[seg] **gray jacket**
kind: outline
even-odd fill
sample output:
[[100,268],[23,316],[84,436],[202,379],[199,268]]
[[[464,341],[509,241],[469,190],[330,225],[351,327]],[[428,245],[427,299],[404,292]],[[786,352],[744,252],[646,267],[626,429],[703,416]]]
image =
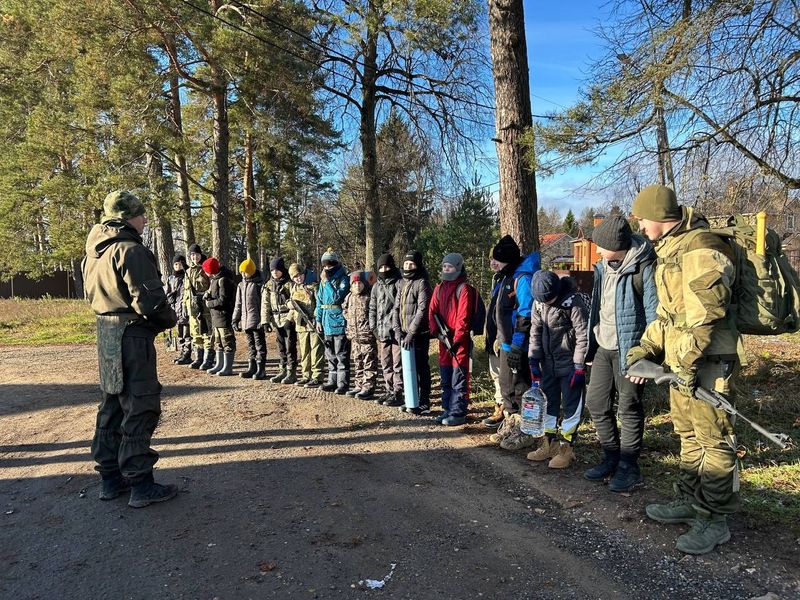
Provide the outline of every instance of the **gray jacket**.
[[232,320],[234,324],[239,323],[243,331],[250,331],[258,329],[260,321],[261,291],[263,283],[260,271],[257,270],[252,277],[243,276],[243,280],[238,285],[234,310]]
[[420,334],[428,334],[430,330],[428,318],[428,309],[432,292],[431,286],[426,276],[420,276],[412,280],[402,279],[398,282],[398,291],[394,309],[394,331],[399,340],[402,335],[409,334],[413,336]]
[[575,289],[574,281],[570,278],[562,278],[562,293],[553,305],[549,305],[536,301],[531,312],[531,327],[529,349],[529,357],[539,359],[543,370],[560,377],[568,375],[578,365],[584,366],[588,347],[588,308],[580,294]]
[[390,341],[394,336],[394,311],[400,280],[398,276],[384,280],[379,278],[372,289],[369,310],[369,325],[378,341]]

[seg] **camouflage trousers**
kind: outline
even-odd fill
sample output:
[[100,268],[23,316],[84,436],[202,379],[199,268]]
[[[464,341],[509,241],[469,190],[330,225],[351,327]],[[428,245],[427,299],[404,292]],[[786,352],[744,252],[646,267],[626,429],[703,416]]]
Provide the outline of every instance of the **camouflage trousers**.
[[236,348],[236,340],[235,333],[231,327],[215,327],[213,331],[213,338],[212,343],[215,350],[221,350],[225,352],[235,352]]
[[321,380],[323,372],[324,350],[324,346],[318,334],[313,331],[307,331],[297,330],[297,347],[299,355],[300,373],[301,378],[307,378]]
[[92,455],[97,464],[96,469],[103,475],[115,475],[120,473],[135,483],[144,479],[151,473],[159,454],[150,447],[151,438],[161,415],[160,397],[161,387],[157,377],[154,334],[143,328],[134,326],[126,329],[121,341],[123,386],[121,394],[103,393],[96,419],[96,428],[91,448]]
[[203,349],[209,352],[213,350],[214,343],[213,336],[213,329],[210,322],[210,315],[204,312],[202,315],[194,316],[189,316],[189,324],[192,346],[197,349]]
[[354,374],[354,387],[363,390],[373,391],[376,385],[378,370],[377,348],[374,340],[368,343],[352,341],[352,350]]
[[[693,504],[714,514],[732,514],[738,507],[739,478],[737,469],[736,442],[731,416],[702,401],[682,395],[677,389],[670,389],[671,417],[676,434],[680,436],[680,470],[677,488],[680,495]],[[698,382],[701,387],[722,393],[732,402],[734,390],[732,380],[738,366],[734,361],[718,361],[705,363],[698,371]]]

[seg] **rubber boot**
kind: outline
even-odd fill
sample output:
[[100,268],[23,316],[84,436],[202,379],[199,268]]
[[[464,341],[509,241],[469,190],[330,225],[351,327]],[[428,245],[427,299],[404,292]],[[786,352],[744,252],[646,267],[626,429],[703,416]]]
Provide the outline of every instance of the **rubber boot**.
[[253,377],[254,380],[266,380],[266,374],[265,370],[266,364],[266,360],[258,361],[258,368]]
[[212,368],[215,364],[215,354],[211,351],[206,351],[204,362],[199,366],[200,370],[206,371]]
[[286,375],[280,382],[282,384],[287,384],[285,385],[293,384],[297,382],[297,378],[295,374],[295,368],[289,368]]
[[601,463],[592,467],[584,472],[584,478],[591,481],[601,481],[608,477],[614,475],[620,460],[620,454],[619,450],[604,450],[604,458]]
[[244,371],[238,375],[242,378],[252,378],[256,374],[257,370],[257,364],[256,360],[251,358],[248,362],[248,367],[247,371]]
[[233,365],[235,353],[234,351],[229,351],[223,353],[223,367],[215,374],[218,376],[230,376],[234,375],[233,369]]
[[337,388],[337,384],[335,380],[330,382],[330,380],[321,386],[322,391],[329,392],[335,391]]
[[189,365],[191,369],[199,369],[204,362],[204,358],[205,352],[203,348],[198,348],[196,351],[196,357],[194,361]]
[[151,474],[143,481],[131,487],[131,492],[128,506],[135,508],[142,508],[154,503],[164,502],[174,498],[178,492],[176,485],[163,485],[155,483]]
[[224,354],[225,354],[223,350],[216,350],[216,361],[213,367],[207,369],[207,374],[215,374],[221,370],[222,370],[224,362]]
[[705,510],[696,508],[697,517],[694,521],[691,530],[677,538],[676,548],[683,553],[697,555],[709,553],[717,546],[728,542],[731,536],[727,524],[726,516],[713,514]]
[[174,363],[178,365],[187,365],[192,363],[191,353],[191,349],[188,349],[182,353],[179,357],[174,360]]
[[270,382],[275,383],[280,383],[286,376],[286,370],[284,366],[280,366],[278,372],[271,379],[270,377]]
[[622,455],[618,468],[609,482],[609,490],[618,493],[628,492],[643,483],[644,479],[641,473],[636,456],[630,455]]

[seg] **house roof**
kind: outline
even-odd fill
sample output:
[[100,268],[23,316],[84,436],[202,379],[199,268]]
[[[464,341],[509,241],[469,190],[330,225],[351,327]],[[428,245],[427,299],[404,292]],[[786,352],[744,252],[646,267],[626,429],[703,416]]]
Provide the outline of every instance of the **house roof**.
[[573,239],[566,233],[552,233],[541,236],[541,241],[540,245],[542,249],[553,244],[565,238]]

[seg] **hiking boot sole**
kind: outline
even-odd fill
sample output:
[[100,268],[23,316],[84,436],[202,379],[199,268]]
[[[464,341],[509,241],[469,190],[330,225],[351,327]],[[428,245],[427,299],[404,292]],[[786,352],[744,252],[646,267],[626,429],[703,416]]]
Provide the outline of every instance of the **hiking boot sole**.
[[176,497],[178,493],[178,490],[176,486],[164,486],[170,488],[170,493],[162,497],[136,500],[130,499],[127,506],[134,508],[143,508],[156,503],[166,502]]
[[113,491],[115,492],[105,493],[101,492],[98,498],[102,501],[108,501],[113,500],[119,497],[125,493],[130,491],[130,486],[129,486]]
[[650,519],[660,523],[667,524],[687,524],[691,525],[695,522],[695,517],[687,517],[667,518],[655,516],[649,511],[645,509],[646,514]]
[[702,548],[694,548],[690,549],[681,547],[680,542],[676,543],[676,549],[685,554],[696,555],[700,555],[709,553],[714,550],[717,546],[721,545],[729,541],[731,537],[729,530],[722,538]]

